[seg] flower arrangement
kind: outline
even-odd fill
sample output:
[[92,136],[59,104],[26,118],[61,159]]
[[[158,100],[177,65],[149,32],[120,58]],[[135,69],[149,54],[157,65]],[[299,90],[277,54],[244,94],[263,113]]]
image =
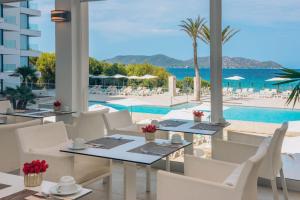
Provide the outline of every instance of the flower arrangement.
[[27,175],[33,173],[42,173],[46,172],[46,171],[48,168],[49,167],[46,161],[45,160],[39,161],[41,160],[34,160],[30,163],[25,163],[23,166],[23,171],[24,175]]
[[203,115],[204,117],[204,112],[202,111],[195,111],[197,110],[193,111],[194,121],[197,122],[201,122],[202,120]]
[[33,160],[33,161],[29,163],[25,163],[23,166],[24,180],[24,185],[27,187],[33,187],[40,186],[42,182],[42,174],[45,173],[49,166],[45,160],[39,161],[41,160]]
[[151,124],[148,125],[144,126],[146,127],[142,127],[142,131],[145,135],[146,142],[147,141],[154,141],[155,139],[155,133],[157,129],[155,125]]
[[53,106],[55,111],[59,111],[61,109],[61,105],[62,105],[61,101],[57,100],[53,103]]

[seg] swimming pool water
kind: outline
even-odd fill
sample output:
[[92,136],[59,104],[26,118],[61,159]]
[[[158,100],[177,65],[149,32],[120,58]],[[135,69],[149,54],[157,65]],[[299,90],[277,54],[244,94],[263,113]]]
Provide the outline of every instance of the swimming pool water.
[[[252,121],[255,122],[278,123],[282,123],[288,121],[293,121],[300,120],[300,111],[298,110],[283,109],[267,108],[249,107],[241,106],[231,106],[224,111],[224,115],[225,119],[230,120]],[[111,107],[117,110],[128,110],[134,112],[142,113],[157,114],[165,115],[172,110],[180,109],[185,108],[190,108],[195,106],[198,104],[191,103],[183,104],[176,106],[171,107],[153,106],[147,106],[143,105],[130,107],[121,105],[106,103],[108,102],[98,102],[93,101],[89,102],[90,105],[99,104]]]

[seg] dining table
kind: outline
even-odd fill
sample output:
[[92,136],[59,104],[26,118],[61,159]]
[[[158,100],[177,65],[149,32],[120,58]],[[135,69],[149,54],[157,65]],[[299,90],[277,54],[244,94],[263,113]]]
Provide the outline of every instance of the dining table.
[[16,175],[0,172],[0,199],[3,200],[13,200],[36,199],[47,199],[50,197],[57,200],[63,199],[74,200],[79,199],[88,195],[93,192],[92,191],[92,190],[86,188],[82,188],[78,193],[72,195],[66,196],[54,196],[49,193],[51,187],[55,186],[58,183],[47,181],[43,181],[41,185],[42,186],[32,187],[25,187],[24,184],[24,178],[25,177]]
[[[158,139],[149,142],[144,139],[146,137],[117,134],[109,136],[86,142],[87,148],[80,150],[76,150],[66,146],[60,150],[62,152],[94,157],[105,158],[119,161],[123,162],[124,166],[124,200],[135,200],[137,195],[136,186],[137,188],[136,179],[137,165],[150,166],[161,159],[166,158],[173,153],[184,148],[189,145],[191,145],[191,143],[183,140],[181,143],[173,144],[170,140]],[[150,186],[150,180],[151,179],[147,178],[147,191]],[[147,173],[147,177],[149,177],[151,173]]]
[[[169,119],[161,121],[160,121],[157,127],[157,130],[163,131],[184,133],[184,139],[189,142],[193,143],[194,139],[194,135],[198,135],[207,136],[211,137],[211,141],[213,141],[214,137],[220,137],[220,133],[224,131],[222,130],[231,124],[227,122],[223,124],[219,123],[203,122],[197,122],[193,120],[173,119]],[[187,154],[193,155],[194,153],[193,145],[190,145],[186,147],[185,146],[184,153]]]

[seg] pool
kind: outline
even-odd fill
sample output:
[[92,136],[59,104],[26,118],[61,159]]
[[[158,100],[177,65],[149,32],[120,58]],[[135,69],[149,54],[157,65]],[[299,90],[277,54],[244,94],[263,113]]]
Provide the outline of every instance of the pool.
[[[244,106],[231,106],[224,111],[224,115],[225,119],[230,120],[252,121],[255,122],[278,123],[282,123],[288,121],[293,121],[300,120],[300,111],[298,110],[268,108],[248,107]],[[194,103],[188,103],[175,106],[171,107],[153,106],[147,106],[143,105],[130,107],[121,105],[108,103],[106,102],[90,101],[88,105],[100,104],[106,106],[111,107],[117,110],[128,110],[133,112],[153,114],[159,114],[164,115],[173,110],[176,110],[184,108],[190,108],[198,105]],[[202,111],[207,111],[206,109]]]

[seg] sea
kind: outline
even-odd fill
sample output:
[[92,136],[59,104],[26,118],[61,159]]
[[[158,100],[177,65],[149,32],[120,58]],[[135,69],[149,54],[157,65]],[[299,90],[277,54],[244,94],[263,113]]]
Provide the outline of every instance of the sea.
[[[266,80],[276,77],[281,71],[280,69],[223,69],[223,87],[229,87],[238,88],[242,87],[243,88],[253,88],[257,91],[266,88],[284,90],[288,90],[292,89],[295,84],[290,84],[280,85],[279,87],[272,82],[267,82]],[[185,77],[194,77],[194,68],[167,68],[168,72],[175,76],[177,80],[181,80]],[[210,81],[210,68],[200,68],[200,76],[204,79]],[[238,81],[229,81],[224,78],[230,77],[232,76],[240,76],[244,78],[244,80]]]

